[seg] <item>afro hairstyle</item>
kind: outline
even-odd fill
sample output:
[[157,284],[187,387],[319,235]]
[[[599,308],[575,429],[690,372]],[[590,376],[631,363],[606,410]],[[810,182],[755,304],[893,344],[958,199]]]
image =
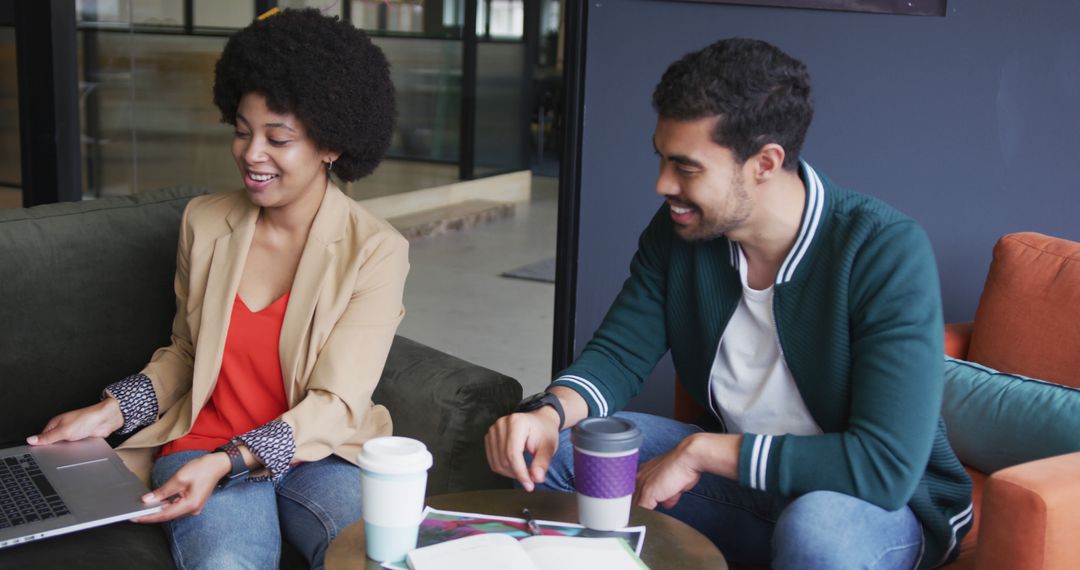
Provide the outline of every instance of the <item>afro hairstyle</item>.
[[265,96],[269,108],[276,113],[291,113],[299,119],[318,148],[341,153],[333,164],[333,171],[342,181],[350,182],[370,174],[381,161],[389,146],[396,115],[393,86],[388,62],[380,48],[374,45],[365,33],[346,22],[322,15],[317,9],[286,10],[262,20],[257,20],[230,37],[215,67],[214,102],[221,112],[223,122],[235,126],[238,106],[244,94],[256,92]]

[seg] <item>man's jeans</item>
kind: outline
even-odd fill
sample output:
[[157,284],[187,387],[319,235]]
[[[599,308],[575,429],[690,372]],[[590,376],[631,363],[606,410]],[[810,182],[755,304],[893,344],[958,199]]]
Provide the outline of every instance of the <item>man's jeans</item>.
[[[908,507],[891,512],[844,494],[827,491],[812,492],[790,501],[764,492],[743,487],[736,481],[706,473],[691,491],[684,493],[673,509],[657,509],[694,527],[714,542],[728,560],[744,564],[770,565],[776,569],[840,569],[845,568],[908,569],[916,567],[922,548],[922,528]],[[645,462],[672,449],[684,438],[702,430],[695,426],[652,415],[625,412],[616,414],[635,423],[644,435],[639,462]],[[569,429],[561,433],[558,449],[541,489],[570,492],[574,489],[572,448]]]
[[[180,518],[164,524],[175,564],[181,570],[202,568],[218,570],[247,569],[261,570],[278,567],[282,536],[305,556],[312,568],[322,569],[324,556],[330,542],[341,530],[359,519],[361,514],[359,472],[357,467],[335,456],[330,456],[317,462],[298,464],[276,483],[265,481],[245,481],[223,490],[215,490],[199,515]],[[155,489],[164,483],[185,463],[208,452],[202,451],[187,451],[164,456],[154,464],[152,478]]]

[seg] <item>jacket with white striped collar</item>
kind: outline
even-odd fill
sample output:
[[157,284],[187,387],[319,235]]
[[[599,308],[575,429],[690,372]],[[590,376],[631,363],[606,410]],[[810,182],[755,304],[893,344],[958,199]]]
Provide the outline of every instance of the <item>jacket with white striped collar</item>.
[[[808,192],[796,241],[777,273],[773,303],[781,353],[814,420],[824,431],[823,435],[744,434],[739,461],[739,481],[747,486],[790,498],[821,489],[842,492],[890,510],[909,505],[923,525],[925,540],[921,567],[932,567],[955,557],[958,544],[971,526],[971,483],[948,444],[939,415],[943,386],[943,323],[937,270],[929,240],[916,222],[877,199],[838,188],[803,161],[799,172]],[[606,416],[623,408],[668,349],[680,380],[697,403],[717,417],[709,390],[709,374],[721,336],[741,297],[737,245],[723,237],[703,242],[688,242],[676,237],[666,203],[642,233],[629,276],[601,325],[578,359],[552,382],[575,390],[588,402],[590,416]]]

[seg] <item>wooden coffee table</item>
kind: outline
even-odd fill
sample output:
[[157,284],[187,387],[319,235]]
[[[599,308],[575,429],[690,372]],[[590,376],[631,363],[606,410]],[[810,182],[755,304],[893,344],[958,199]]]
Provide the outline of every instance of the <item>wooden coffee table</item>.
[[[644,525],[647,529],[641,555],[642,560],[653,570],[673,569],[684,570],[727,570],[727,565],[723,556],[711,541],[691,527],[669,516],[634,506],[631,511],[630,526]],[[528,507],[537,519],[576,523],[578,519],[576,501],[574,494],[538,491],[530,493],[520,490],[484,490],[450,494],[428,497],[427,504],[433,508],[514,517],[520,517],[522,508]],[[325,565],[328,570],[339,570],[364,568],[374,570],[381,568],[380,564],[365,557],[363,521],[346,527],[331,543],[326,554]]]

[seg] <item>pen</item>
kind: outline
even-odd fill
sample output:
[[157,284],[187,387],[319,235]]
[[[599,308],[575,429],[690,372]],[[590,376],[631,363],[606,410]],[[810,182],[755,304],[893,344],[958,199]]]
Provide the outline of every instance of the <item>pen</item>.
[[522,514],[525,518],[530,533],[535,536],[539,536],[542,535],[542,531],[528,508],[522,508]]

